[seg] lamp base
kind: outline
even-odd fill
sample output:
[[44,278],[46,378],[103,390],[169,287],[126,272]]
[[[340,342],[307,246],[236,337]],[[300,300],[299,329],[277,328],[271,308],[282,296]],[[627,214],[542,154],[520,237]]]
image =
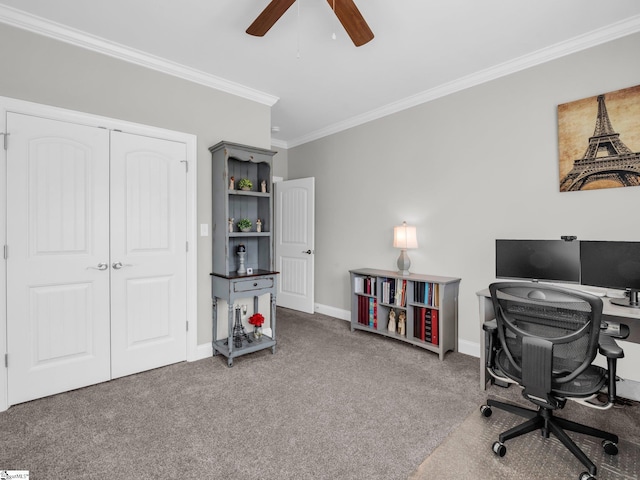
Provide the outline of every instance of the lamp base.
[[409,269],[411,262],[407,254],[406,249],[401,249],[400,257],[399,255],[397,262],[398,269],[400,274],[404,276],[410,274]]

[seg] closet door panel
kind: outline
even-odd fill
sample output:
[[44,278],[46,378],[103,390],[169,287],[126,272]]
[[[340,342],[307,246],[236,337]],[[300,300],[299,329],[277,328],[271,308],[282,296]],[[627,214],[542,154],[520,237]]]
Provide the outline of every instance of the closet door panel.
[[111,142],[111,173],[112,185],[111,208],[111,246],[112,336],[112,374],[113,378],[186,360],[186,186],[186,145],[182,143],[112,131]]
[[7,122],[11,140],[7,153],[7,242],[9,254],[7,260],[7,325],[10,365],[8,372],[9,405],[101,382],[110,379],[109,272],[106,266],[109,261],[109,155],[107,130],[15,113],[7,113]]

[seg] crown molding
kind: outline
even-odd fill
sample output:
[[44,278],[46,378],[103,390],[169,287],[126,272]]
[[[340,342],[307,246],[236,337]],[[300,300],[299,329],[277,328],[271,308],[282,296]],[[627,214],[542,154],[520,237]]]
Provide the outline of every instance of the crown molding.
[[325,127],[293,140],[286,142],[287,148],[292,148],[384,117],[487,82],[590,48],[636,33],[640,31],[640,14],[624,20],[534,52],[515,59],[455,80],[417,94],[383,106],[365,113]]
[[279,97],[268,94],[180,64],[113,42],[89,34],[4,5],[0,5],[0,22],[25,30],[102,54],[180,78],[253,101],[272,107],[278,101]]
[[285,141],[277,139],[272,137],[271,139],[271,143],[272,147],[280,148],[284,149],[288,149],[289,147],[288,143]]

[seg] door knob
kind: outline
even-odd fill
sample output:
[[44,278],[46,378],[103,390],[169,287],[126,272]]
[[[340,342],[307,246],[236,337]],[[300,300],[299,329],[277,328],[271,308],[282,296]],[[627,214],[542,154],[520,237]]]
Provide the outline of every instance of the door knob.
[[301,253],[312,254],[312,250],[310,249],[306,250],[308,251],[304,251]]
[[118,270],[125,267],[132,266],[134,265],[130,264],[123,264],[120,262],[115,262],[112,264],[112,268],[116,270]]
[[87,269],[105,270],[108,268],[108,264],[106,263],[99,263],[97,266],[93,267],[87,267]]

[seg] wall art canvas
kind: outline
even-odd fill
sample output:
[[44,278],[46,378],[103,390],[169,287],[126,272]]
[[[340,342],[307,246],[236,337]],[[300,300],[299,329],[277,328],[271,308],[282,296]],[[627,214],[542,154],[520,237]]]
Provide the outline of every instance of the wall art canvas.
[[558,105],[559,165],[560,192],[564,192],[640,185],[640,85],[564,104]]

